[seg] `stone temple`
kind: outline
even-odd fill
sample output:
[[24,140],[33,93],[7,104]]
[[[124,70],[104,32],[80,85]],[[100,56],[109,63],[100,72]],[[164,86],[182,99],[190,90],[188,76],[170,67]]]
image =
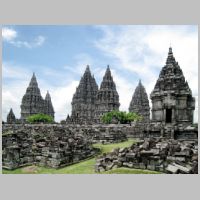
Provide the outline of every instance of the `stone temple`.
[[49,93],[48,90],[44,101],[45,108],[43,109],[45,109],[45,113],[49,115],[54,118],[54,112],[55,114],[54,110],[51,100],[51,98]]
[[47,94],[45,99],[45,101],[41,95],[40,90],[38,86],[37,80],[35,75],[34,72],[30,82],[25,94],[22,99],[21,106],[21,119],[22,121],[27,119],[28,116],[35,114],[42,113],[50,115],[54,118],[54,111],[53,106],[51,102],[51,98],[49,93],[47,91]]
[[99,90],[98,91],[96,100],[96,104],[95,119],[97,123],[100,122],[100,118],[104,113],[109,112],[115,110],[119,110],[120,103],[119,102],[119,97],[118,92],[117,92],[115,83],[113,80],[109,66],[108,66],[104,76]]
[[92,122],[94,118],[95,106],[96,97],[98,89],[98,86],[95,80],[94,76],[92,76],[90,70],[89,66],[87,66],[85,71],[82,77],[74,95],[73,96],[72,103],[72,108],[71,121],[74,123],[83,124]]
[[116,90],[116,86],[113,80],[109,66],[108,66],[104,76],[99,90],[98,91],[98,86],[95,80],[94,76],[92,76],[90,71],[89,66],[87,66],[74,95],[73,94],[72,105],[72,112],[71,117],[67,116],[66,122],[68,123],[87,124],[100,123],[100,117],[105,113],[114,110],[119,110],[119,96]]
[[193,123],[193,112],[195,108],[195,100],[193,96],[192,98],[192,93],[190,88],[188,84],[178,63],[175,59],[173,55],[172,49],[170,46],[166,64],[162,69],[153,91],[150,96],[152,103],[152,122],[161,122],[165,124],[169,123],[176,124],[185,124],[185,125]]
[[149,122],[150,120],[150,109],[148,97],[145,89],[140,80],[138,86],[136,88],[131,101],[130,104],[129,108],[129,112],[134,112],[138,114],[143,117],[142,120],[144,122]]
[[11,124],[16,122],[16,118],[13,112],[12,108],[11,108],[7,116],[7,123]]

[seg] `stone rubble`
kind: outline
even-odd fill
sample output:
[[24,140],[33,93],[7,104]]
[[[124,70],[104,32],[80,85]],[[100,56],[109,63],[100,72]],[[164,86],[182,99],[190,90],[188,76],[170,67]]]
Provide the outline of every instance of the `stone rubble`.
[[101,172],[121,167],[144,169],[162,172],[163,173],[176,174],[180,173],[187,174],[198,174],[198,146],[196,141],[186,141],[168,140],[152,138],[137,142],[128,148],[114,149],[111,153],[105,154],[101,156],[96,160],[95,171],[97,172]]

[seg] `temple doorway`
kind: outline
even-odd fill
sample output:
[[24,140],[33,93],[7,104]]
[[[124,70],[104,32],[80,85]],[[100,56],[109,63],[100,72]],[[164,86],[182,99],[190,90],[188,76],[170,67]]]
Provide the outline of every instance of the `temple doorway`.
[[166,109],[166,123],[171,123],[172,121],[172,109]]

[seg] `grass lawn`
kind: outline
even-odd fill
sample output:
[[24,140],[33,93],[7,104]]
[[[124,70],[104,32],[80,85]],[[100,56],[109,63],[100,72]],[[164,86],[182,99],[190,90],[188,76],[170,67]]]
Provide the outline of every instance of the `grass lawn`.
[[[95,174],[94,167],[96,162],[96,158],[92,158],[87,160],[86,160],[79,163],[75,164],[65,167],[59,169],[55,169],[43,167],[35,166],[34,165],[26,167],[22,167],[14,170],[6,170],[4,169],[2,170],[3,174]],[[130,139],[129,140],[121,143],[102,145],[104,144],[96,144],[92,145],[96,148],[100,148],[101,149],[101,153],[106,153],[112,151],[112,149],[117,148],[128,147],[132,145],[135,141]],[[103,173],[108,174],[155,174],[159,172],[155,172],[146,170],[135,169],[123,168],[118,168]]]

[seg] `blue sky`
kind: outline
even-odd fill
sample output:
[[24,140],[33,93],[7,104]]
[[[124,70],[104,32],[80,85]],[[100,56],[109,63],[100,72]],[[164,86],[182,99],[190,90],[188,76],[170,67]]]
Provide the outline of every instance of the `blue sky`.
[[[89,64],[99,86],[107,66],[109,63],[120,96],[121,110],[127,110],[132,96],[140,78],[143,84],[146,88],[148,95],[152,91],[158,77],[160,70],[164,66],[170,44],[171,44],[176,59],[180,65],[197,101],[198,97],[198,26],[123,26],[119,25],[115,26],[106,25],[96,26],[73,26],[4,26],[2,30],[3,42],[3,76],[2,97],[3,119],[4,121],[11,106],[16,116],[20,118],[20,106],[22,97],[25,92],[33,72],[35,72],[43,98],[48,89],[51,95],[56,114],[55,116],[57,121],[66,118],[67,114],[71,114],[71,100],[80,79],[84,71],[87,64]],[[197,104],[196,102],[195,121],[197,121]]]

